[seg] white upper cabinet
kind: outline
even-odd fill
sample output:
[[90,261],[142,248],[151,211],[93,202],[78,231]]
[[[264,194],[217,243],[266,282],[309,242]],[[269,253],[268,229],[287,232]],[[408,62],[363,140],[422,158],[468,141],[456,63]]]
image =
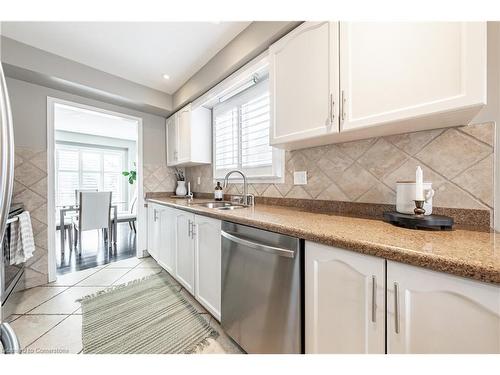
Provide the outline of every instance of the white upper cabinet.
[[347,22],[340,25],[340,72],[342,109],[341,132],[399,122],[402,131],[421,130],[415,119],[421,117],[461,109],[467,112],[457,118],[455,123],[443,123],[437,122],[427,125],[437,127],[456,125],[466,125],[486,102],[486,23],[462,22],[408,22],[392,23],[370,22]]
[[166,142],[167,164],[170,166],[176,165],[178,149],[177,126],[178,116],[173,115],[166,120]]
[[310,242],[305,243],[305,337],[306,353],[328,353],[335,354],[362,353],[381,354],[385,353],[385,259],[375,257]]
[[330,133],[338,132],[338,87],[339,83],[338,56],[338,22],[306,22],[270,47],[270,76],[271,112],[272,122],[270,140],[271,145],[280,144],[321,136]]
[[272,110],[270,143],[276,147],[295,149],[386,135],[468,124],[486,103],[487,68],[487,39],[485,22],[358,22],[305,22],[269,48],[270,61],[271,105]]
[[167,166],[191,166],[211,163],[211,144],[212,140],[211,135],[211,111],[203,107],[192,108],[191,103],[168,118],[166,122],[166,134]]
[[213,315],[220,320],[221,297],[221,221],[199,215],[195,215],[195,231],[194,235],[195,241],[195,298]]
[[476,353],[500,353],[500,286],[483,283],[394,262],[388,260],[387,269],[387,323],[387,353],[431,353],[435,354]]

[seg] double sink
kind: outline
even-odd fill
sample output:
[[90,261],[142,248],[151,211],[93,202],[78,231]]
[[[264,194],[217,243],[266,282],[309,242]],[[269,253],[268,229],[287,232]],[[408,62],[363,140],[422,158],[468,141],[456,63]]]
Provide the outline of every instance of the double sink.
[[194,205],[202,206],[203,207],[215,209],[220,210],[232,210],[237,209],[246,208],[247,206],[240,204],[230,202],[218,201],[211,201],[213,202],[195,203]]

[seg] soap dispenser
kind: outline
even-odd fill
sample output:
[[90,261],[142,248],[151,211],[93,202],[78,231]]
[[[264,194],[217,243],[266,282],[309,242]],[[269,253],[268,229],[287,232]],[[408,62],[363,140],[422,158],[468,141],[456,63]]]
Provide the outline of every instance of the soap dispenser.
[[223,199],[223,189],[220,183],[221,182],[217,182],[217,183],[214,190],[214,200],[217,201],[222,201]]

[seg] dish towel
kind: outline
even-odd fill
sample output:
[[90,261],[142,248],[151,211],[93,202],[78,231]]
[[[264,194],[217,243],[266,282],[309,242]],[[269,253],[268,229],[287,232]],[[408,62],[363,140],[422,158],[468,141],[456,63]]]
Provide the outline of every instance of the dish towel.
[[11,223],[10,230],[10,264],[15,265],[23,263],[33,256],[33,252],[35,251],[35,247],[30,216],[28,211],[25,211],[18,215],[18,220]]

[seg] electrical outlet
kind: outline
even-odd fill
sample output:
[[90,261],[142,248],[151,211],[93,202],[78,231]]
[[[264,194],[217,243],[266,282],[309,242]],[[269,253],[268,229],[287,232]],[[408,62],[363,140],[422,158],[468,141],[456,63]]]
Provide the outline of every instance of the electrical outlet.
[[294,174],[294,185],[307,185],[307,171],[295,171]]
[[201,178],[199,175],[197,178],[197,184],[200,185],[201,183]]

